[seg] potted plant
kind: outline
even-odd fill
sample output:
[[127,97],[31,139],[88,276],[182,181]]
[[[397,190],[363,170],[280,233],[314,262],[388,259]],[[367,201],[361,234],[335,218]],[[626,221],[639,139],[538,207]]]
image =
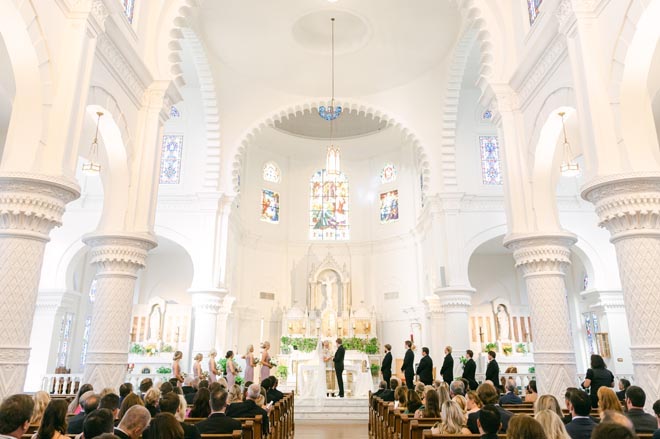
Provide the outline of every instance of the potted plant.
[[378,376],[380,370],[380,366],[377,364],[371,364],[370,367],[371,373],[374,377]]
[[378,339],[376,338],[372,338],[370,339],[369,339],[365,346],[364,350],[366,354],[371,355],[377,354],[379,352],[379,348]]
[[156,369],[156,373],[161,374],[170,374],[172,373],[172,369],[168,367],[162,366]]
[[276,369],[276,374],[280,379],[285,381],[287,379],[288,373],[288,367],[285,365],[278,365]]

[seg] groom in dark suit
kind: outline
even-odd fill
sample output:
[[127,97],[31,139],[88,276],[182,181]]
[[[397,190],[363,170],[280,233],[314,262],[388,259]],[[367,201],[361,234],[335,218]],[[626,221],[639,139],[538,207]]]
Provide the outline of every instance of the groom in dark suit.
[[391,344],[385,344],[384,347],[386,353],[385,354],[382,363],[381,367],[381,371],[383,379],[386,383],[388,389],[390,388],[391,370],[392,363]]
[[429,354],[429,349],[426,347],[422,347],[422,357],[418,365],[416,372],[418,376],[420,381],[426,385],[431,385],[433,381],[433,362]]
[[342,344],[342,338],[336,338],[337,349],[333,359],[337,380],[339,391],[339,397],[342,398],[344,397],[344,391],[343,378],[342,376],[344,368],[344,362],[345,350]]

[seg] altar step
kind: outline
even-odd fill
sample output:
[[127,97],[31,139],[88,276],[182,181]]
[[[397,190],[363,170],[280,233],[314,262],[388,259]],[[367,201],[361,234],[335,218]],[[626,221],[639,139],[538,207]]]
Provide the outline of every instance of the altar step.
[[295,421],[322,421],[327,422],[368,421],[368,398],[328,398],[322,401],[316,401],[312,399],[307,399],[295,398]]

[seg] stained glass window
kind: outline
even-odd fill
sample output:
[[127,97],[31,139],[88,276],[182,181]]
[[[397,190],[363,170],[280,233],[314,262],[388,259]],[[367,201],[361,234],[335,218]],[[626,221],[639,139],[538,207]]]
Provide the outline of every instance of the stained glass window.
[[585,326],[587,346],[590,355],[598,353],[596,343],[594,343],[594,336],[599,330],[599,324],[597,316],[591,312],[582,313],[583,315]]
[[479,136],[481,155],[482,179],[483,184],[488,185],[501,185],[502,183],[501,167],[499,153],[499,146],[497,136]]
[[342,173],[336,174],[328,174],[325,169],[315,173],[310,182],[310,240],[348,240],[350,232],[348,217],[349,207],[349,184],[346,175]]
[[396,221],[399,219],[398,198],[398,190],[395,190],[380,194],[380,223],[388,223]]
[[86,361],[86,357],[88,346],[89,338],[91,323],[91,316],[87,316],[85,320],[85,324],[84,328],[82,346],[81,350],[80,365],[80,369],[84,368]]
[[183,141],[183,135],[164,135],[163,137],[161,158],[160,179],[160,184],[180,184],[180,179],[181,165]]
[[276,164],[272,162],[267,162],[263,168],[263,172],[262,176],[264,180],[270,182],[279,183],[281,178],[281,173],[279,168]]
[[58,350],[58,359],[57,363],[58,367],[66,367],[68,357],[73,320],[73,313],[66,313],[62,318],[59,343]]
[[380,175],[381,183],[387,183],[394,182],[396,179],[397,175],[397,171],[395,167],[392,163],[386,163],[382,170]]
[[171,106],[170,111],[170,117],[173,118],[179,118],[181,115],[179,111],[176,106]]
[[97,279],[94,279],[91,284],[89,294],[89,300],[92,305],[95,301],[96,294],[97,290]]
[[493,114],[491,110],[489,108],[482,113],[482,120],[485,121],[490,121],[492,118]]
[[127,17],[129,22],[132,23],[134,15],[134,12],[135,0],[122,0],[124,10],[126,17]]
[[279,194],[280,193],[265,189],[262,189],[261,210],[261,220],[266,222],[273,223],[279,223]]
[[531,25],[534,23],[538,16],[539,12],[539,8],[543,0],[527,0],[528,11],[530,24]]

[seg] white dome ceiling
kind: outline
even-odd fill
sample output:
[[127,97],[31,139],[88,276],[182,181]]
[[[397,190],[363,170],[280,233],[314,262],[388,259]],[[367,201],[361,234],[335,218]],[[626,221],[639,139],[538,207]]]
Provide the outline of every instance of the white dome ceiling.
[[194,26],[210,52],[211,62],[220,62],[242,75],[275,89],[302,96],[324,96],[330,94],[330,17],[336,17],[336,96],[358,96],[372,94],[410,82],[442,62],[455,42],[460,24],[460,16],[453,1],[415,0],[414,5],[400,0],[340,0],[333,4],[325,0],[206,0],[196,11]]
[[[326,139],[330,139],[330,123],[319,116],[317,107],[301,111],[292,116],[276,120],[274,123],[274,127],[279,130],[297,136],[311,138]],[[354,109],[344,109],[341,115],[333,122],[333,137],[337,139],[363,136],[376,133],[384,129],[388,126],[388,122],[377,116],[371,115],[367,115]]]

